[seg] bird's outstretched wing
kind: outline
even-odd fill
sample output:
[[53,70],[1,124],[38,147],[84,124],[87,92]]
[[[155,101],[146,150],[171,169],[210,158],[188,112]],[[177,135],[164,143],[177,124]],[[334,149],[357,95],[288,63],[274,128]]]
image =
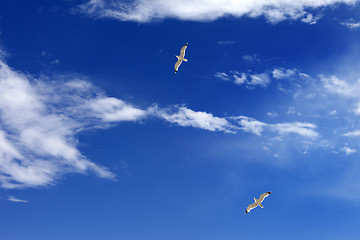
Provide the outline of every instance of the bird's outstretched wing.
[[185,54],[185,51],[187,47],[188,43],[186,43],[182,48],[180,52],[180,57],[184,58]]
[[183,61],[179,59],[175,64],[175,74],[178,70],[178,69],[182,62]]
[[271,192],[267,192],[263,194],[259,197],[258,201],[259,200],[260,202],[264,202],[262,201],[271,194]]
[[247,208],[245,212],[246,213],[250,212],[250,211],[258,206],[260,206],[255,202],[251,204],[250,204]]

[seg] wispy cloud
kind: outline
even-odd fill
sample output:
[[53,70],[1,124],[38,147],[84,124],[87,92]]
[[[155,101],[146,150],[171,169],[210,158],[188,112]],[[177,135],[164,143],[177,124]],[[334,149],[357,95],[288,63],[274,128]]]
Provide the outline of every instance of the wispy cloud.
[[331,93],[347,97],[351,97],[352,96],[357,95],[358,91],[360,88],[360,81],[353,85],[350,85],[348,82],[338,78],[337,76],[329,76],[327,77],[323,75],[320,75],[320,79],[322,82],[324,86],[325,90]]
[[265,114],[269,117],[273,118],[278,116],[279,115],[275,112],[268,112]]
[[354,19],[351,19],[341,22],[341,24],[349,28],[350,29],[356,29],[360,27],[360,22],[356,22]]
[[236,119],[241,127],[241,129],[247,132],[250,132],[256,135],[260,136],[262,132],[266,130],[271,132],[275,132],[279,135],[297,134],[303,137],[311,138],[315,138],[319,137],[319,133],[314,130],[318,127],[315,124],[303,122],[288,122],[284,123],[270,124],[256,120],[256,119],[243,116],[233,117],[233,119]]
[[250,132],[256,135],[260,136],[261,134],[264,130],[264,128],[268,126],[266,123],[256,120],[256,119],[243,116],[238,116],[240,117],[234,117],[238,122],[238,123],[241,127],[239,128],[246,132]]
[[236,43],[239,41],[233,40],[226,40],[222,41],[218,41],[217,44],[222,45],[231,45]]
[[231,81],[231,79],[232,77],[225,73],[221,72],[216,72],[214,75],[215,77],[224,81]]
[[273,78],[274,77],[276,79],[287,79],[296,76],[298,76],[299,72],[296,68],[292,69],[276,68],[272,71]]
[[356,149],[353,149],[348,147],[345,147],[341,148],[341,151],[345,152],[346,155],[348,155],[356,152]]
[[244,61],[252,63],[257,63],[261,62],[261,61],[257,54],[252,54],[254,55],[244,55],[242,58]]
[[309,13],[305,15],[306,16],[302,18],[301,21],[305,23],[312,24],[310,25],[315,24],[316,24],[318,20],[322,17],[322,14],[319,14],[314,16],[313,14]]
[[90,100],[86,106],[83,106],[89,111],[89,115],[93,115],[95,117],[102,119],[102,121],[107,122],[130,121],[136,121],[146,116],[147,112],[144,110],[139,109],[119,99],[111,97],[106,98],[99,98]]
[[303,122],[293,122],[291,123],[284,123],[274,124],[270,126],[271,128],[272,129],[282,135],[292,133],[300,135],[304,137],[315,138],[319,136],[319,134],[315,130],[317,126],[315,124]]
[[181,126],[189,126],[203,129],[211,131],[221,131],[229,133],[233,131],[234,126],[228,122],[225,118],[216,117],[210,113],[198,111],[194,111],[183,106],[179,106],[181,107],[176,107],[175,111],[172,109],[160,109],[156,108],[153,110],[156,115],[164,119],[169,122],[177,124]]
[[[216,72],[213,76],[221,80],[226,81],[232,82],[238,85],[244,85],[249,88],[253,89],[256,86],[267,87],[271,82],[271,80],[292,80],[297,79],[302,80],[306,80],[310,79],[310,76],[306,74],[301,72],[295,68],[291,69],[279,68],[275,68],[272,70],[266,70],[260,73],[254,73],[252,74],[243,72],[235,71],[234,70],[227,73],[225,72]],[[247,55],[242,57],[243,59],[250,62],[258,61],[260,62],[256,56]],[[279,87],[279,90],[287,91],[286,90]],[[324,80],[328,82],[326,77],[323,76]],[[331,83],[328,85],[332,85]]]
[[357,131],[354,131],[343,134],[343,136],[352,137],[356,137],[360,136],[360,130],[355,130]]
[[250,79],[247,83],[248,85],[253,86],[259,86],[264,87],[268,86],[271,80],[270,79],[269,75],[266,73],[263,73],[259,74],[255,74],[249,75]]
[[134,107],[121,100],[107,97],[89,83],[75,78],[65,82],[58,78],[56,82],[43,79],[36,79],[13,70],[1,60],[0,65],[0,117],[1,124],[0,133],[0,182],[2,187],[7,188],[43,186],[51,184],[62,175],[69,172],[85,173],[92,172],[99,177],[108,178],[114,178],[113,174],[107,169],[94,163],[81,154],[77,147],[76,134],[88,127],[95,126],[100,122],[123,121],[136,121],[144,116],[144,111]]
[[27,200],[23,200],[15,197],[14,196],[10,196],[9,195],[8,200],[14,202],[24,203],[29,202]]
[[244,85],[249,88],[253,88],[257,86],[263,87],[267,87],[270,83],[271,81],[270,77],[268,73],[252,74],[241,73],[236,71],[232,71],[228,74],[223,72],[217,72],[213,75],[217,78],[224,81],[229,81],[234,83],[238,85]]
[[305,23],[314,24],[321,16],[320,12],[322,8],[341,3],[350,5],[356,3],[356,0],[319,0],[315,1],[303,0],[273,0],[269,1],[247,0],[243,1],[233,0],[225,0],[221,1],[211,0],[203,0],[199,1],[185,0],[181,1],[173,0],[161,1],[163,0],[135,0],[126,2],[113,0],[91,0],[79,7],[80,11],[91,16],[98,18],[113,18],[122,21],[147,22],[153,21],[159,19],[172,18],[184,20],[203,21],[210,21],[227,16],[241,17],[243,16],[254,17],[264,16],[269,22],[274,23],[290,19],[293,20],[300,20]]

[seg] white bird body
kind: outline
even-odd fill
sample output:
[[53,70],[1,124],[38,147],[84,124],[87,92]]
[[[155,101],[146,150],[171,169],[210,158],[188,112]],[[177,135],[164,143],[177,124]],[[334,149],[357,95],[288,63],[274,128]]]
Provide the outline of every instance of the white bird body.
[[178,56],[174,55],[176,56],[178,60],[175,64],[175,74],[178,70],[178,69],[182,62],[183,61],[187,62],[188,60],[184,58],[185,54],[185,51],[187,47],[188,43],[186,43],[182,48],[180,52],[180,56]]
[[187,62],[188,60],[184,58],[183,58],[180,56],[176,56],[179,60]]
[[259,200],[261,198],[257,199],[254,197],[254,199],[255,203],[257,203],[262,209],[263,207],[263,206]]
[[250,204],[247,208],[245,212],[246,213],[250,212],[250,211],[258,206],[260,206],[262,209],[263,207],[262,203],[265,198],[271,194],[271,192],[267,192],[263,194],[257,199],[254,197],[254,203]]

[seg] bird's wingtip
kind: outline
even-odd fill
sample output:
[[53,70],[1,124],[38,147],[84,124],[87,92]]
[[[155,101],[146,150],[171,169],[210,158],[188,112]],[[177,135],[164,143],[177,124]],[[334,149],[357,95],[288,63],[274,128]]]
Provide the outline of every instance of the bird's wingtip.
[[271,194],[273,192],[268,192],[268,194]]

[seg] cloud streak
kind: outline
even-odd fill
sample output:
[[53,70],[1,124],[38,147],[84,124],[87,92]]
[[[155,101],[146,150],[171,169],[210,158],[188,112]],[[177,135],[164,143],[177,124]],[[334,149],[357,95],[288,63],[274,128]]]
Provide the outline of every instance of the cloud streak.
[[244,85],[248,88],[254,89],[252,88],[259,86],[264,88],[268,86],[270,84],[271,80],[269,74],[265,72],[264,73],[254,74],[250,74],[242,73],[235,71],[231,71],[230,73],[218,72],[217,72],[213,75],[220,80],[232,82],[237,85]]
[[181,126],[189,126],[203,129],[211,131],[222,131],[228,133],[234,132],[233,131],[234,126],[228,122],[225,118],[221,118],[213,116],[213,114],[205,112],[198,111],[194,111],[183,106],[177,107],[175,112],[165,109],[159,110],[161,109],[155,109],[154,112],[155,114],[169,122],[177,124]]
[[360,28],[360,22],[357,22],[353,19],[349,19],[349,20],[341,22],[341,24],[345,26],[350,29],[356,29]]
[[[231,82],[238,85],[244,85],[248,88],[254,89],[252,88],[259,86],[265,88],[271,83],[271,80],[292,80],[297,78],[304,79],[310,77],[306,74],[299,72],[296,68],[292,69],[279,68],[275,68],[271,71],[265,71],[261,73],[250,74],[242,72],[235,71],[231,71],[227,73],[225,72],[216,72],[214,75],[215,78],[225,81]],[[243,59],[250,62],[260,61],[255,54],[254,56],[248,55],[244,55]],[[327,78],[323,77],[325,80]]]
[[12,202],[23,203],[27,203],[28,201],[27,200],[23,200],[15,197],[14,196],[10,196],[9,195],[8,200]]
[[259,136],[266,130],[272,132],[274,132],[280,136],[291,134],[296,134],[308,138],[316,138],[320,136],[318,132],[317,133],[315,129],[318,127],[315,124],[303,122],[288,122],[284,123],[270,124],[256,120],[256,119],[243,116],[233,117],[233,119],[237,120],[238,124],[240,125],[240,129],[246,132],[249,132]]
[[348,155],[356,152],[356,149],[353,149],[348,147],[345,147],[341,148],[341,151],[345,152],[346,155]]
[[345,4],[350,5],[355,4],[358,0],[319,0],[315,1],[309,0],[245,0],[241,1],[235,0],[199,0],[195,1],[191,0],[185,0],[181,1],[173,0],[136,0],[125,2],[118,0],[91,0],[79,7],[81,12],[97,18],[113,18],[121,21],[150,22],[159,19],[173,18],[182,20],[201,21],[212,21],[222,17],[231,16],[238,18],[245,16],[255,18],[263,16],[271,23],[275,23],[286,20],[300,20],[305,23],[314,24],[320,17],[321,8],[333,6],[337,4]]

